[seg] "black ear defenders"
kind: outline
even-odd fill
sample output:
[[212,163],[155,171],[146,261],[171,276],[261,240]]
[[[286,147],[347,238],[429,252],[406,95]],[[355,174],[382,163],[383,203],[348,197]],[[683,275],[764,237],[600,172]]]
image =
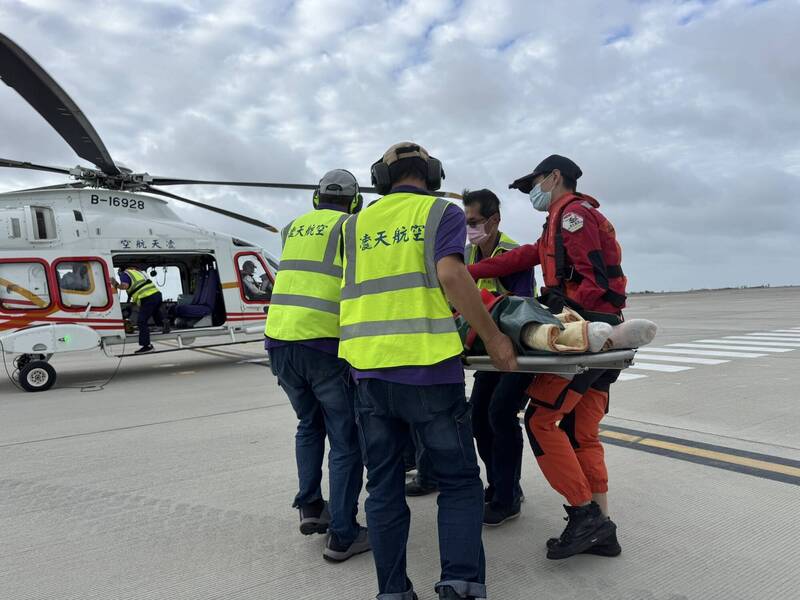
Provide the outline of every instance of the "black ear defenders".
[[[355,177],[348,170],[343,169],[341,170],[349,174],[353,179],[356,191],[349,204],[347,210],[348,214],[354,214],[360,211],[363,207],[363,197],[360,192],[358,183]],[[320,201],[320,189],[319,185],[314,191],[312,202],[314,208],[318,210]],[[323,182],[320,179],[320,184]]]
[[[389,166],[382,158],[371,165],[371,181],[377,192],[382,195],[388,194],[391,190],[392,184]],[[426,164],[426,186],[428,190],[433,191],[440,189],[443,179],[445,179],[445,174],[440,160],[434,157],[430,157],[424,160]],[[401,148],[396,151],[398,155],[402,154],[404,149],[408,152],[417,152],[420,150],[419,146],[410,146],[407,148]]]

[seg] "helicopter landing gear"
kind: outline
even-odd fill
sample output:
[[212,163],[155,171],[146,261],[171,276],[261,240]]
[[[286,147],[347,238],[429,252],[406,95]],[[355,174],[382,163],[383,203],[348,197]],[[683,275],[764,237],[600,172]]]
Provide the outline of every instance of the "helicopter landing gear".
[[32,392],[41,392],[49,390],[54,384],[57,378],[56,371],[47,361],[50,356],[40,355],[32,355],[26,354],[18,357],[14,362],[15,370],[14,377],[25,391]]

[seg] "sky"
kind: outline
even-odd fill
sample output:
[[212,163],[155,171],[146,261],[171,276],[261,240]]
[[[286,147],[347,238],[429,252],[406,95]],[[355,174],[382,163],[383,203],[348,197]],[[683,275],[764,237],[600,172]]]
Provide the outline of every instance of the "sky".
[[[369,167],[391,143],[415,140],[442,161],[447,176],[442,189],[491,188],[502,199],[502,230],[520,242],[534,242],[540,233],[545,214],[534,212],[527,196],[507,186],[553,152],[571,157],[584,170],[577,189],[594,197],[616,228],[631,292],[800,283],[800,52],[796,52],[800,0],[631,1],[445,0],[225,0],[119,2],[84,0],[0,0],[0,30],[22,46],[63,86],[93,123],[114,159],[135,170],[170,177],[316,183],[328,169],[347,168],[369,186]],[[0,85],[0,157],[70,167],[81,160],[12,89]],[[311,208],[311,193],[196,186],[168,188],[174,192],[265,220],[279,227]],[[198,209],[175,207],[188,221],[249,239],[278,255],[279,236]],[[2,169],[0,191],[61,182],[59,175]]]

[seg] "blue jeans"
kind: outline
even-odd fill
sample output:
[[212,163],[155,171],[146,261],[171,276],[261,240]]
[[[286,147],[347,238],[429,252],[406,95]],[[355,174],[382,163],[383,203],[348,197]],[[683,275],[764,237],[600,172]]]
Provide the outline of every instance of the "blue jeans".
[[403,454],[406,445],[409,426],[424,446],[440,491],[438,499],[438,529],[442,580],[435,586],[451,585],[459,594],[485,598],[485,560],[481,537],[483,510],[483,489],[472,438],[471,412],[466,402],[463,384],[417,386],[386,382],[378,379],[363,379],[356,385],[358,426],[367,473],[369,495],[365,505],[381,600],[412,600],[412,585],[406,574],[406,547],[411,516],[403,494],[405,481]]
[[333,355],[298,344],[294,343],[269,350],[273,373],[277,376],[279,384],[287,394],[299,420],[295,440],[295,450],[299,483],[299,490],[294,500],[293,507],[302,507],[322,499],[321,482],[326,433],[330,444],[328,456],[330,529],[340,544],[348,545],[354,541],[359,531],[357,522],[358,500],[362,485],[363,466],[354,414],[354,391],[347,364]]

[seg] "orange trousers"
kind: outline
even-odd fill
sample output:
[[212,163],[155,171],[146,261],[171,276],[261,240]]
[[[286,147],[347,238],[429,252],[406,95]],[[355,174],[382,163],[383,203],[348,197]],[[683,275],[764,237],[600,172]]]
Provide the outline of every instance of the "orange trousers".
[[590,371],[576,376],[572,380],[549,374],[537,375],[528,390],[531,400],[525,416],[526,429],[532,449],[542,472],[552,487],[573,506],[581,505],[591,501],[593,493],[605,493],[608,489],[608,475],[605,463],[603,447],[599,438],[599,424],[608,409],[610,383],[617,379],[619,371]]

